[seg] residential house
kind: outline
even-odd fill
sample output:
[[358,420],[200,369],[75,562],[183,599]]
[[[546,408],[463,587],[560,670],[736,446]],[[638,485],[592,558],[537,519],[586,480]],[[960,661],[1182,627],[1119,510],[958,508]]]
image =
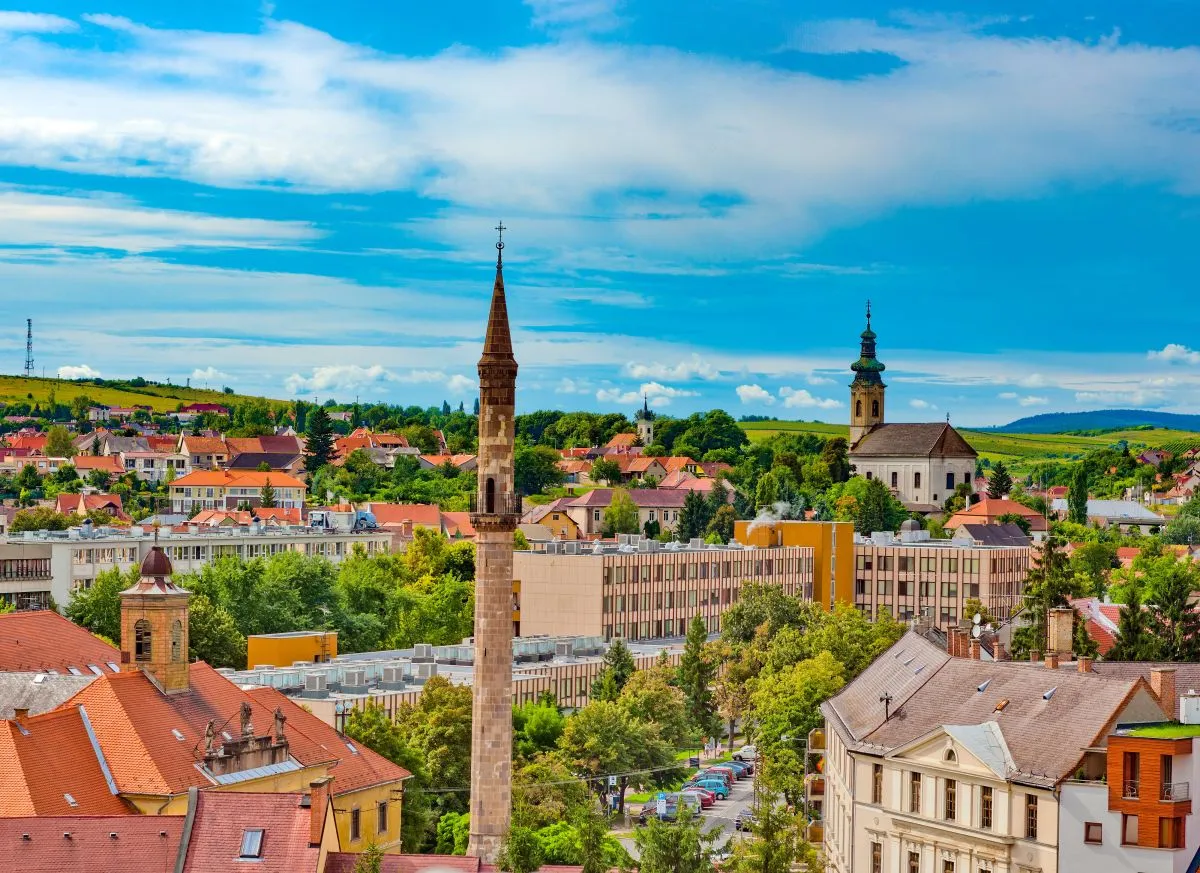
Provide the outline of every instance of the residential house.
[[126,472],[132,473],[140,480],[155,485],[170,481],[187,475],[190,471],[188,455],[172,451],[159,451],[151,449],[147,451],[121,451],[119,456]]
[[184,434],[180,438],[178,450],[188,456],[191,468],[195,470],[211,470],[224,467],[229,460],[230,450],[224,439],[219,437],[201,436]]
[[448,538],[452,540],[465,539],[475,539],[476,531],[469,512],[459,511],[442,512],[442,524]]
[[[626,492],[639,508],[639,529],[643,529],[647,522],[654,521],[665,531],[673,530],[678,522],[686,494],[683,490],[647,489],[630,489]],[[604,522],[604,510],[612,503],[613,489],[598,488],[572,499],[567,506],[567,513],[578,527],[583,538],[592,538],[601,534]]]
[[620,433],[614,435],[604,446],[610,453],[623,452],[634,454],[640,454],[642,447],[639,435],[635,433]]
[[[1166,524],[1166,519],[1134,501],[1088,499],[1086,511],[1088,523],[1106,528],[1115,526],[1124,533],[1135,527],[1145,533],[1153,533]],[[1069,509],[1069,501],[1065,499],[1057,499],[1052,502],[1051,509],[1061,519],[1066,519]]]
[[421,469],[437,469],[449,464],[455,467],[461,472],[475,471],[477,467],[477,456],[470,454],[439,454],[435,455],[421,454],[418,458]]
[[640,483],[652,477],[656,482],[661,480],[668,474],[663,462],[670,459],[662,459],[640,455],[624,455],[616,457],[616,461],[621,470],[623,482]]
[[1138,455],[1136,460],[1140,463],[1157,467],[1164,461],[1168,460],[1172,457],[1171,453],[1165,451],[1160,449],[1149,449]]
[[306,489],[305,483],[285,474],[254,471],[198,470],[172,482],[169,486],[172,511],[189,514],[195,509],[234,509],[243,504],[260,506],[262,489],[269,483],[273,489],[276,506],[287,508],[303,508]]
[[307,481],[307,471],[304,464],[304,456],[300,454],[278,453],[259,453],[245,452],[237,455],[226,463],[226,469],[233,470],[260,470],[265,464],[271,472],[283,473],[302,481]]
[[590,475],[593,462],[582,458],[570,458],[558,462],[559,469],[563,472],[565,482],[569,484],[588,484],[592,481]]
[[133,520],[123,510],[122,498],[120,494],[102,494],[98,493],[88,494],[63,492],[59,494],[56,501],[56,512],[67,515],[77,515],[85,518],[91,511],[105,512],[112,516],[114,521],[129,523]]
[[965,524],[1000,524],[1003,517],[1015,515],[1025,518],[1030,527],[1031,534],[1036,542],[1046,537],[1048,529],[1048,520],[1035,510],[1017,502],[1006,498],[990,498],[985,496],[976,503],[953,514],[944,524],[945,530],[952,531]]
[[549,539],[568,540],[576,540],[581,538],[581,528],[568,512],[568,508],[575,497],[562,497],[545,504],[532,507],[522,519],[523,525],[537,525],[549,532]]
[[375,433],[364,427],[359,427],[345,437],[340,437],[334,441],[334,453],[336,457],[343,459],[355,450],[376,448],[385,449],[409,448],[409,444],[405,436],[388,433]]
[[300,437],[293,435],[265,435],[260,437],[244,438],[228,437],[225,441],[228,447],[231,460],[243,453],[259,453],[300,455],[304,453],[305,447],[305,441]]
[[75,455],[70,461],[75,467],[77,472],[82,479],[86,480],[91,473],[95,471],[103,472],[114,479],[118,478],[126,472],[120,457],[116,456]]

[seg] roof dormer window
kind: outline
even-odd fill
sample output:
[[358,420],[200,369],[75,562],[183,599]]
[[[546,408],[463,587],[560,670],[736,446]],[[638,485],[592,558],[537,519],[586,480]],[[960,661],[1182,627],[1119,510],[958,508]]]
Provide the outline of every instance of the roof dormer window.
[[260,828],[250,828],[243,831],[241,846],[239,857],[242,859],[257,859],[262,857],[262,847],[264,830]]

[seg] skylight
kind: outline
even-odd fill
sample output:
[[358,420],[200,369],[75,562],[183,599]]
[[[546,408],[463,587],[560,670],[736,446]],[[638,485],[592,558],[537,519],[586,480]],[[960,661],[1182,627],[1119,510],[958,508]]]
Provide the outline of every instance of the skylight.
[[79,669],[73,666],[69,666],[68,668],[69,674],[79,676],[83,674]]
[[358,750],[351,742],[347,741],[346,744],[347,747],[352,754],[358,754]]
[[243,830],[243,833],[240,854],[239,858],[260,858],[262,854],[262,846],[264,830],[260,828],[252,828]]
[[179,741],[183,741],[185,739],[184,734],[177,729],[173,728],[171,731],[172,735]]
[[88,667],[96,676],[103,675],[102,669],[96,665],[90,664],[89,663]]
[[64,793],[63,797],[70,807],[77,807],[78,803],[72,795],[68,793]]
[[114,673],[120,673],[120,668],[116,663],[109,661],[111,662],[106,662],[106,666]]

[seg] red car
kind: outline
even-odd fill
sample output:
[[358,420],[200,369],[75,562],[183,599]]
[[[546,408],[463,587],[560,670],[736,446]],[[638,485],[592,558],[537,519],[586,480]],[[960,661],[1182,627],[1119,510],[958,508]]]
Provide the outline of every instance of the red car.
[[685,786],[681,789],[681,793],[693,795],[699,800],[702,809],[706,809],[712,807],[715,803],[716,798],[713,793],[698,786]]

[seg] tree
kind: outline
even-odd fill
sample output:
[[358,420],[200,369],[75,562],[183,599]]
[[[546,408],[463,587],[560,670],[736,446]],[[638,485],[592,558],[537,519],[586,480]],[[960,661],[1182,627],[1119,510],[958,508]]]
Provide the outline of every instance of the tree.
[[188,604],[188,638],[190,659],[203,661],[214,667],[230,667],[236,669],[246,669],[247,640],[238,630],[232,615],[225,609],[215,605],[204,595],[193,595]]
[[264,483],[260,491],[260,506],[264,508],[272,508],[276,506],[276,499],[274,489],[268,476],[264,481]]
[[333,449],[333,436],[332,423],[325,407],[319,406],[308,416],[308,430],[305,451],[305,468],[309,473],[313,473],[332,459]]
[[106,471],[99,469],[94,469],[88,472],[87,481],[89,485],[101,491],[107,491],[111,485],[111,475]]
[[1078,594],[1078,583],[1068,567],[1061,540],[1056,536],[1050,536],[1044,540],[1025,581],[1024,603],[1021,609],[1027,623],[1013,632],[1013,655],[1026,656],[1032,651],[1045,651],[1048,639],[1048,614],[1052,608],[1069,606],[1069,600]]
[[[804,819],[786,806],[778,793],[768,787],[772,776],[761,776],[756,782],[752,810],[754,816],[750,838],[738,842],[734,848],[734,855],[730,869],[736,873],[790,873],[799,860],[815,860],[815,850],[804,840],[803,831]],[[800,864],[803,869],[815,869],[809,864]],[[772,765],[764,761],[764,768]]]
[[728,504],[724,504],[713,515],[706,530],[707,535],[715,535],[723,543],[727,543],[733,539],[737,517],[735,508]]
[[987,496],[991,499],[997,499],[1004,498],[1011,490],[1013,486],[1013,480],[1002,461],[998,460],[992,468],[992,472],[988,480]]
[[133,566],[124,575],[117,567],[99,573],[90,587],[75,590],[66,608],[66,616],[80,626],[119,645],[121,640],[121,607],[120,593],[137,582],[140,577],[140,568]]
[[615,700],[636,670],[636,665],[631,652],[624,640],[620,638],[616,638],[611,642],[602,659],[602,665],[592,685],[592,696],[600,699],[599,691],[603,693],[603,687],[606,677],[611,680],[613,687],[611,699]]
[[622,478],[620,466],[617,462],[607,458],[598,458],[593,464],[589,476],[592,482],[602,482],[610,486],[621,483]]
[[603,515],[602,534],[610,537],[618,534],[631,534],[639,532],[639,510],[632,498],[625,489],[614,489],[609,506],[605,508]]
[[888,511],[890,504],[894,499],[881,480],[873,478],[868,481],[855,518],[855,528],[857,532],[866,535],[875,532],[895,529],[889,524]]
[[722,638],[731,645],[748,644],[753,640],[757,629],[766,622],[768,636],[774,636],[782,627],[798,625],[801,621],[800,601],[784,593],[778,585],[763,583],[747,582],[742,587],[738,600],[725,613],[722,619]]
[[45,448],[45,454],[49,457],[62,457],[67,458],[74,457],[77,451],[72,441],[70,433],[64,425],[54,425],[48,430]]
[[1068,516],[1067,520],[1076,524],[1086,525],[1088,520],[1087,512],[1088,490],[1088,480],[1086,467],[1081,462],[1076,468],[1072,477],[1068,497]]
[[672,683],[673,676],[670,668],[656,668],[635,672],[625,684],[617,701],[631,718],[656,725],[663,740],[674,748],[683,748],[688,738],[689,730],[686,700],[682,691]]
[[[396,717],[397,724],[410,745],[423,761],[429,785],[441,788],[470,788],[472,701],[471,688],[454,685],[445,677],[435,676],[427,681],[416,703],[400,707]],[[433,806],[440,811],[466,812],[468,797],[465,792],[447,792],[436,795]]]
[[70,408],[72,419],[77,422],[82,422],[87,420],[88,410],[92,405],[91,399],[85,395],[78,395],[71,401]]
[[429,784],[423,756],[408,743],[405,733],[397,722],[393,721],[380,705],[368,702],[365,707],[353,709],[346,721],[345,734],[413,774],[402,807],[401,840],[405,852],[416,852],[424,841],[429,808],[429,796],[424,790]]
[[1029,536],[1032,528],[1030,522],[1027,517],[1020,513],[1011,512],[1002,514],[997,517],[997,524],[1013,524],[1019,527],[1026,536]]
[[1160,647],[1158,639],[1152,630],[1150,613],[1143,609],[1140,592],[1136,586],[1131,586],[1127,600],[1121,609],[1118,624],[1116,641],[1105,657],[1113,661],[1151,661],[1158,660]]
[[351,873],[381,873],[384,852],[376,843],[371,843],[358,855]]
[[964,606],[963,618],[969,621],[973,621],[975,615],[981,615],[981,625],[985,626],[996,623],[996,619],[990,612],[987,607],[979,597],[973,597],[967,599]]
[[634,833],[634,841],[638,851],[638,873],[711,873],[713,866],[712,858],[715,844],[720,835],[720,829],[705,833],[704,819],[693,814],[681,804],[677,820],[673,822],[664,822],[652,817],[644,827],[638,828]]
[[847,481],[850,477],[850,466],[848,456],[848,440],[843,437],[835,437],[826,441],[820,456],[820,460],[825,466],[831,483],[839,483]]
[[1087,622],[1076,611],[1073,627],[1072,651],[1076,658],[1096,658],[1100,652],[1097,642],[1087,633]]
[[513,709],[513,726],[514,746],[516,753],[525,758],[531,758],[540,753],[549,751],[555,748],[564,728],[566,719],[555,704],[549,700],[529,701]]
[[565,475],[559,465],[561,457],[555,450],[547,446],[532,446],[521,444],[516,447],[514,458],[515,482],[517,490],[524,495],[529,495],[544,492],[562,483]]
[[77,522],[75,518],[58,512],[49,507],[41,506],[22,510],[15,514],[9,528],[9,533],[44,530],[59,531],[67,529]]
[[719,728],[712,696],[712,684],[717,672],[717,666],[706,650],[707,631],[703,617],[698,614],[693,616],[689,626],[684,649],[678,669],[678,682],[686,698],[689,721],[706,736],[715,735]]
[[699,492],[690,489],[685,496],[682,508],[679,514],[676,529],[676,539],[680,542],[686,543],[693,539],[703,539],[710,519],[709,514],[709,507]]
[[[1156,557],[1147,557],[1143,560],[1147,567],[1143,583],[1153,620],[1152,631],[1159,641],[1159,659],[1175,662],[1192,662],[1200,660],[1200,614],[1192,604],[1193,591],[1200,590],[1200,566],[1189,560],[1179,561],[1172,552]],[[1143,561],[1140,557],[1135,564]]]

